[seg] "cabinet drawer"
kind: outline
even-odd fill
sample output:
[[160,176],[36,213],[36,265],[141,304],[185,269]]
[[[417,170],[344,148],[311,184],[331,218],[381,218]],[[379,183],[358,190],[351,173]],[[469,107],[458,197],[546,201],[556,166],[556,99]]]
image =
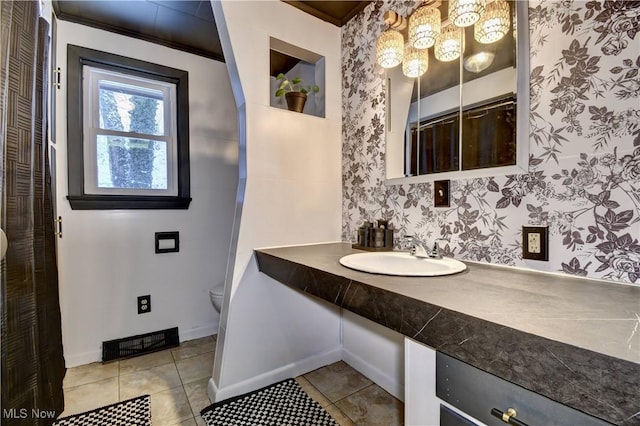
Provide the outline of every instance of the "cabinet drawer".
[[550,426],[602,426],[610,424],[571,408],[497,377],[443,354],[438,352],[436,356],[436,396],[488,426],[505,426],[505,422],[491,414],[492,408],[504,412],[511,408],[516,410],[516,419],[524,424],[531,426],[539,425]]
[[440,404],[440,426],[479,426],[478,424],[469,420],[445,406]]

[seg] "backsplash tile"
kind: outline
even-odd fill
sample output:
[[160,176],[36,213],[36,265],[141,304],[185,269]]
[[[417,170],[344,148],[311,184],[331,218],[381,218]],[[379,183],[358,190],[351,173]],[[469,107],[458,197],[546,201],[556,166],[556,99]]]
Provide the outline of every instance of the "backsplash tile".
[[[640,43],[640,2],[530,1],[529,6],[531,59],[530,64],[530,165],[528,174],[451,181],[451,207],[433,209],[433,183],[386,186],[385,181],[385,111],[384,72],[375,62],[375,39],[384,28],[382,14],[390,8],[406,16],[421,2],[384,0],[373,3],[343,27],[342,39],[343,51],[343,241],[355,241],[357,227],[365,220],[387,219],[398,228],[396,235],[415,234],[429,241],[441,236],[449,238],[445,251],[461,259],[532,268],[640,285]],[[550,262],[524,261],[521,256],[521,225],[548,224],[550,231]]]

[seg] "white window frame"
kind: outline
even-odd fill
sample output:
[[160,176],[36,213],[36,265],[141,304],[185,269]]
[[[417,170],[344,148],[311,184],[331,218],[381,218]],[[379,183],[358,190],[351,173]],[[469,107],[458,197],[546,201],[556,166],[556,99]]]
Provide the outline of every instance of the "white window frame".
[[[83,65],[83,126],[84,188],[86,194],[107,195],[174,196],[178,195],[177,121],[176,88],[175,84],[86,65]],[[115,136],[162,141],[167,142],[167,189],[112,188],[98,188],[97,147],[97,135]],[[143,92],[145,89],[162,92],[164,118],[163,116],[164,135],[156,135],[124,131],[101,129],[100,123],[99,86],[101,80],[107,80],[120,84],[130,86]]]

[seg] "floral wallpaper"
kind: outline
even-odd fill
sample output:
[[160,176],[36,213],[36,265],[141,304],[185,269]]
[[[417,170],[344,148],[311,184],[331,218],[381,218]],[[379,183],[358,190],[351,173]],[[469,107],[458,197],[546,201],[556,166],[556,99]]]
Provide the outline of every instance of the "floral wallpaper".
[[[462,259],[537,269],[640,285],[640,37],[640,1],[530,1],[530,151],[529,174],[451,180],[451,208],[433,208],[433,183],[385,185],[385,99],[384,72],[375,62],[375,39],[385,29],[382,16],[389,8],[406,15],[416,8],[420,1],[375,1],[343,27],[342,39],[343,107],[343,241],[355,241],[357,228],[366,220],[387,219],[397,228],[396,236],[414,234],[429,242],[442,236],[450,241],[443,246],[446,254]],[[521,226],[534,224],[549,225],[549,262],[522,259]]]

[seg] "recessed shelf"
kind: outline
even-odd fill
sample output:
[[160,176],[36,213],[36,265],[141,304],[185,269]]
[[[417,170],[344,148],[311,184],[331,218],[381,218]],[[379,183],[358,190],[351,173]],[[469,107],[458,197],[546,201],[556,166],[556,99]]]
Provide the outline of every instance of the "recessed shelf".
[[318,54],[275,38],[270,37],[270,106],[287,110],[287,105],[284,96],[278,97],[274,95],[280,83],[276,78],[279,73],[285,74],[289,80],[298,77],[303,80],[302,86],[317,85],[321,90],[317,93],[309,93],[302,113],[324,118],[325,114],[325,58]]

